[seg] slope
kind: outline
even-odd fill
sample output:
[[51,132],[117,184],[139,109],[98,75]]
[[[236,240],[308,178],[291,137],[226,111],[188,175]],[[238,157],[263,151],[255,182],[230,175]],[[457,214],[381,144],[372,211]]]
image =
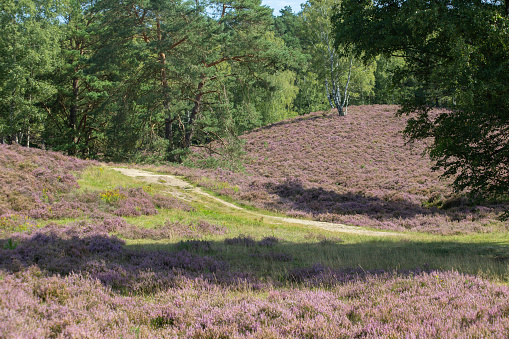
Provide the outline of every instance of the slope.
[[326,221],[391,230],[409,230],[445,234],[502,231],[507,230],[509,223],[499,221],[498,217],[508,206],[503,204],[494,204],[478,206],[470,205],[462,195],[453,192],[449,185],[451,181],[439,179],[441,173],[432,171],[432,163],[424,153],[425,143],[406,144],[402,132],[407,119],[395,116],[396,106],[375,105],[350,107],[348,116],[341,118],[331,113],[314,113],[261,128],[243,136],[246,141],[245,173],[235,173],[224,170],[196,170],[191,174],[188,169],[162,168],[158,169],[186,175],[201,185],[217,192],[257,207],[281,211],[290,215]]

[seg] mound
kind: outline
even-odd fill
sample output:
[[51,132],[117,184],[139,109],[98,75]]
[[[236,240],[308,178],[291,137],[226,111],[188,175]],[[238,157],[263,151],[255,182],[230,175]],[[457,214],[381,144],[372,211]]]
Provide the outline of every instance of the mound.
[[5,145],[0,145],[0,216],[24,211],[32,209],[42,202],[49,200],[56,194],[68,192],[77,187],[77,183],[73,173],[80,171],[94,163],[93,162],[65,156],[59,153],[37,149],[30,149],[15,145],[11,146]]
[[[174,198],[146,192],[143,187],[133,188],[118,187],[114,189],[99,191],[78,191],[77,174],[88,166],[99,164],[97,162],[68,157],[56,152],[14,146],[0,145],[0,235],[7,236],[14,232],[20,232],[33,229],[40,225],[40,220],[72,218],[91,218],[101,220],[116,220],[120,217],[128,216],[153,215],[158,213],[157,208],[191,210],[190,206]],[[124,234],[134,233],[122,228],[108,230]],[[161,237],[156,234],[146,234],[145,237]],[[102,175],[102,168],[97,170],[97,175]]]
[[402,132],[406,122],[405,118],[395,116],[396,106],[375,105],[350,107],[346,117],[339,117],[334,114],[315,113],[261,128],[243,136],[246,141],[246,173],[233,173],[221,170],[198,172],[194,175],[213,178],[213,180],[201,179],[201,185],[256,206],[281,211],[294,216],[312,217],[319,220],[394,230],[411,230],[446,234],[472,232],[485,232],[506,229],[509,225],[497,219],[505,206],[469,206],[466,200],[455,196],[447,180],[439,180],[440,172],[433,172],[431,160],[424,154],[425,142],[406,144]]

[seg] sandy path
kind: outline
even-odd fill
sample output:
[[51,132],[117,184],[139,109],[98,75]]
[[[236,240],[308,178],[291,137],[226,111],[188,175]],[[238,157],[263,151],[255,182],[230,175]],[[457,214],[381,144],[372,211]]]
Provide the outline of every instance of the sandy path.
[[259,217],[263,217],[264,220],[274,223],[282,222],[312,226],[332,231],[370,236],[403,236],[400,233],[375,231],[366,230],[360,227],[340,224],[285,217],[280,217],[267,215],[250,211],[218,198],[205,192],[201,188],[196,187],[185,181],[175,176],[166,174],[160,174],[136,169],[118,168],[111,167],[112,169],[118,171],[127,176],[134,177],[149,183],[163,184],[168,190],[165,192],[187,201],[199,201],[198,197],[205,197],[233,209]]

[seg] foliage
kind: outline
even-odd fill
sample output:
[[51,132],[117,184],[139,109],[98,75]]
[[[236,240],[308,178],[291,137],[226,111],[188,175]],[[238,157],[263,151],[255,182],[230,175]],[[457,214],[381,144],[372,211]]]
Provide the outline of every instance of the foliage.
[[[310,51],[313,58],[313,69],[319,77],[325,81],[325,92],[332,108],[336,108],[342,111],[343,107],[346,108],[351,99],[353,103],[363,103],[364,98],[372,95],[372,89],[374,84],[373,65],[365,66],[358,60],[348,55],[345,50],[338,49],[332,29],[331,18],[334,8],[340,4],[340,1],[308,1],[303,5],[302,16],[305,23],[306,33],[307,38],[310,44]],[[340,111],[340,115],[344,114]]]
[[[293,64],[288,48],[270,29],[272,22],[271,11],[257,0],[241,1],[133,1],[130,7],[113,0],[72,0],[54,3],[49,0],[28,0],[20,2],[10,1],[2,5],[2,32],[0,76],[0,137],[8,142],[16,141],[29,146],[31,138],[48,147],[84,157],[104,157],[117,160],[132,158],[153,160],[143,152],[164,153],[164,157],[178,161],[191,145],[202,144],[237,133],[292,114],[291,105],[297,90],[290,70],[275,74],[283,64]],[[242,127],[248,93],[262,88],[263,100],[256,101],[254,116]],[[272,98],[271,88],[277,88],[276,95]],[[276,104],[267,106],[265,98]],[[244,87],[242,91],[236,90],[239,85]],[[287,112],[278,112],[281,107]]]
[[[509,193],[508,146],[509,119],[508,82],[509,77],[508,28],[509,23],[507,2],[439,1],[344,1],[334,20],[338,42],[366,60],[370,60],[382,53],[386,58],[395,55],[405,58],[405,63],[397,72],[396,78],[411,77],[418,81],[418,90],[405,98],[400,113],[411,114],[405,133],[412,141],[432,137],[433,143],[428,150],[437,167],[444,170],[444,176],[453,176],[455,187],[459,190],[467,189],[473,197],[500,197]],[[437,105],[448,108],[440,113],[432,112],[431,108]]]
[[[438,336],[479,337],[484,336],[503,337],[507,330],[507,287],[494,285],[476,277],[454,273],[425,272],[393,277],[378,272],[378,276],[357,269],[331,272],[342,276],[346,283],[326,290],[311,287],[278,289],[273,286],[257,286],[258,292],[246,291],[246,284],[219,285],[190,276],[147,271],[136,273],[135,267],[126,265],[109,267],[96,260],[88,264],[91,276],[84,273],[73,273],[67,276],[47,276],[36,268],[15,274],[4,271],[1,282],[2,321],[0,325],[1,332],[13,335],[70,336],[150,337],[165,336],[198,336],[251,337],[259,335],[278,337],[318,336],[351,337],[358,336],[379,337],[398,336],[409,333],[425,337]],[[171,264],[187,264],[190,259],[195,267],[206,259],[183,251],[171,257],[162,253],[143,253],[144,259],[154,264],[170,260]],[[122,296],[112,291],[108,284],[119,284],[147,294]],[[112,249],[104,253],[107,259],[120,254]],[[318,266],[308,269],[320,272],[328,271]],[[294,272],[297,277],[306,279],[302,273]],[[155,296],[148,300],[148,294],[156,292]],[[164,288],[164,284],[172,284],[173,288]]]
[[[3,2],[1,15],[0,68],[0,141],[62,151],[85,158],[99,158],[117,161],[156,163],[167,161],[181,162],[188,156],[190,147],[206,145],[212,141],[231,140],[245,132],[301,114],[328,109],[325,80],[345,83],[350,58],[341,58],[342,50],[334,50],[329,18],[337,1],[309,1],[298,14],[286,6],[276,18],[257,0],[219,1],[215,0],[173,1],[136,0],[126,4],[115,0],[65,0],[24,0]],[[387,72],[393,65],[382,63],[366,67],[355,59],[352,64],[349,99],[352,104],[377,101],[388,102]],[[327,49],[332,52],[336,64],[329,70],[329,60],[323,58]],[[317,39],[323,32],[330,39],[326,42]],[[226,142],[238,146],[239,141]],[[376,82],[377,94],[372,93]]]
[[0,139],[27,144],[42,144],[41,133],[45,119],[45,111],[42,104],[50,97],[56,93],[56,86],[49,78],[59,64],[58,56],[60,49],[59,42],[60,34],[57,23],[56,3],[51,0],[31,0],[15,1],[7,0],[0,3]]
[[216,142],[210,143],[200,151],[196,150],[187,156],[183,163],[183,166],[205,168],[219,168],[236,172],[244,172],[244,166],[245,154],[244,147],[244,140],[234,137],[230,137],[226,140],[220,139]]

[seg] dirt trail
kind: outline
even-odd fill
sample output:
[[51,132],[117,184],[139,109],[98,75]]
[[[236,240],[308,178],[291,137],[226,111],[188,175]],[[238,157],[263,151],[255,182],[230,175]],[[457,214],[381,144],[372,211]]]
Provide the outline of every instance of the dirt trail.
[[403,236],[400,233],[375,231],[366,230],[359,227],[340,224],[285,217],[272,216],[250,211],[209,194],[185,181],[175,176],[166,174],[159,174],[137,169],[117,168],[112,167],[112,169],[118,171],[127,176],[134,177],[149,183],[155,183],[164,185],[167,189],[166,193],[170,194],[186,201],[198,201],[203,202],[203,198],[207,198],[230,208],[258,217],[262,217],[266,221],[272,223],[282,222],[312,226],[332,231],[370,236]]

